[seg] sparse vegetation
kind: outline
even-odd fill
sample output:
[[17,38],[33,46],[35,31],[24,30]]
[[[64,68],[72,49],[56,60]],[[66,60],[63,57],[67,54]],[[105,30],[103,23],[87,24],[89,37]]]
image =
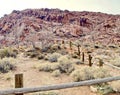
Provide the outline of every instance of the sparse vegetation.
[[71,74],[72,78],[73,76],[73,81],[80,81],[93,79],[102,78],[110,76],[109,72],[107,72],[107,70],[103,68],[99,68],[95,67],[97,68],[93,67],[84,67],[78,70],[73,71]]
[[74,63],[78,65],[83,64],[85,63],[81,61],[82,60],[76,59],[75,58]]
[[115,92],[119,92],[120,94],[120,80],[116,81],[114,81],[110,83],[110,85]]
[[39,69],[39,71],[52,72],[56,70],[61,72],[59,73],[65,73],[70,74],[74,69],[74,67],[71,62],[66,56],[63,56],[58,59],[58,63],[50,64],[51,63],[40,64]]
[[116,66],[120,67],[120,57],[116,57],[112,60],[111,58],[110,63]]
[[[112,88],[109,84],[105,83],[101,83],[103,84],[97,84],[92,86],[95,90],[96,88],[96,92],[100,93],[102,95],[109,95],[110,93],[114,93],[113,89]],[[92,89],[91,88],[91,90],[92,90]]]
[[40,64],[39,68],[38,66],[39,70],[39,71],[52,72],[53,72],[53,71],[58,69],[58,65],[56,64],[44,63],[46,64]]
[[58,53],[54,53],[49,55],[48,61],[53,62],[57,62],[59,57],[62,55]]
[[61,74],[60,70],[56,70],[52,72],[52,76],[57,77],[61,75]]
[[72,64],[71,60],[68,58],[70,57],[64,56],[60,57],[58,60],[59,64],[59,68],[61,72],[61,73],[65,73],[69,74],[74,70],[74,66]]
[[14,66],[15,62],[12,58],[4,58],[0,60],[0,72],[2,73],[6,73],[10,71],[10,70],[14,70],[15,68],[15,64]]
[[1,59],[5,57],[12,57],[16,58],[17,56],[17,51],[14,50],[10,48],[3,48],[5,49],[0,49],[0,57]]

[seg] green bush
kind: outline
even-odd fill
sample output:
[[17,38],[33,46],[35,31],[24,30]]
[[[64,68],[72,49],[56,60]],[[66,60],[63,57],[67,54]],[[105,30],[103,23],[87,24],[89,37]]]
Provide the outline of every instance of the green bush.
[[58,51],[62,49],[61,48],[58,44],[53,44],[50,49],[50,52],[53,53]]
[[71,74],[72,78],[73,76],[73,81],[81,81],[86,80],[95,79],[102,78],[110,76],[109,72],[107,72],[107,70],[103,68],[91,67],[84,67],[78,70],[73,71]]
[[58,69],[58,64],[54,64],[47,63],[43,64],[40,64],[39,69],[39,71],[52,72]]
[[66,56],[63,56],[58,59],[58,63],[50,64],[51,63],[40,64],[39,69],[39,71],[52,72],[57,71],[55,70],[59,70],[60,72],[61,73],[65,73],[70,74],[74,69],[74,67],[71,62]]
[[56,77],[60,76],[61,73],[60,70],[56,70],[52,72],[52,76]]
[[0,49],[0,57],[1,59],[5,57],[12,57],[16,58],[17,54],[18,53],[13,50],[9,48],[3,48],[5,49]]
[[95,79],[108,77],[110,76],[110,74],[108,70],[103,68],[95,68],[93,69],[94,71],[94,77]]
[[38,60],[44,59],[45,55],[43,54],[39,54],[38,56]]
[[63,56],[58,59],[59,65],[58,63],[59,66],[59,70],[62,72],[60,73],[65,73],[69,74],[70,73],[74,70],[74,66],[73,66],[71,61],[70,60],[67,56]]
[[38,57],[40,53],[34,50],[30,50],[25,52],[25,56],[29,56],[31,58],[37,58]]
[[119,92],[120,94],[120,80],[116,81],[114,81],[110,83],[110,85],[115,92]]
[[70,56],[72,56],[72,58],[78,58],[78,54],[76,53],[74,53]]
[[75,58],[74,63],[78,65],[83,64],[85,63],[81,61],[82,60],[76,59]]
[[2,73],[6,73],[11,70],[14,70],[15,69],[14,62],[13,63],[10,59],[6,58],[3,58],[5,59],[1,59],[0,62],[0,72]]
[[72,78],[73,76],[73,81],[77,81],[75,82],[80,81],[87,80],[94,79],[93,73],[93,69],[92,71],[90,67],[84,67],[86,68],[82,68],[78,70],[73,71],[71,74]]
[[51,62],[57,62],[59,57],[62,55],[58,53],[54,53],[50,55],[49,56],[48,61]]
[[120,62],[120,57],[116,57],[112,60],[110,60],[110,63],[118,67],[120,67],[120,63],[119,60]]
[[[98,90],[96,92],[100,93],[102,95],[109,95],[109,94],[114,92],[112,88],[109,84],[105,83],[100,83],[102,84],[98,84],[91,86],[91,90],[94,91],[94,89]],[[92,90],[92,88],[93,88],[93,89]]]

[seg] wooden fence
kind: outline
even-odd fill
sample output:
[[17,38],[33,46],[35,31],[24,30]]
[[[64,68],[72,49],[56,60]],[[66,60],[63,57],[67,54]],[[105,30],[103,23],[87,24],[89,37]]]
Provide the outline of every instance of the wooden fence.
[[[43,91],[56,90],[70,88],[81,86],[86,86],[102,83],[109,82],[113,81],[120,80],[120,76],[111,77],[99,79],[89,80],[77,82],[68,83],[53,85],[43,86],[39,87],[27,88],[23,88],[23,74],[16,74],[15,77],[15,89],[11,89],[3,90],[0,91],[0,95],[10,95],[8,94],[22,95],[26,93],[30,93]],[[77,45],[73,44],[70,40],[69,45],[71,51],[72,49],[72,45],[78,46],[77,47],[77,49],[79,58],[81,58],[84,63],[84,55],[85,57],[84,53],[86,53],[82,51],[81,53],[80,49],[80,45]],[[90,63],[88,63],[91,68],[92,65],[92,57],[89,53],[88,55],[88,62]],[[104,64],[116,69],[120,70],[120,68],[106,63],[104,63]],[[99,64],[99,66],[103,66],[103,62],[100,61]],[[65,44],[64,40],[63,42],[62,40],[62,44]]]
[[62,84],[51,85],[38,87],[26,88],[21,88],[19,87],[23,87],[23,75],[22,74],[18,74],[16,75],[15,76],[15,87],[17,88],[13,89],[3,90],[0,91],[0,95],[8,95],[12,94],[17,95],[22,95],[26,93],[31,93],[43,91],[56,90],[70,88],[82,86],[86,86],[102,83],[109,82],[113,81],[120,80],[120,76],[112,77],[105,78],[99,79],[89,80],[77,82],[66,83]]

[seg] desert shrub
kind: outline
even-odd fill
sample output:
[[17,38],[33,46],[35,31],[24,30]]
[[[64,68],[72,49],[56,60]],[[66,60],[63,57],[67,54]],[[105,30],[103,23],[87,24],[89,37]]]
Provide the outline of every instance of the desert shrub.
[[78,70],[73,71],[71,74],[72,78],[73,76],[73,81],[77,81],[75,82],[80,81],[87,80],[94,79],[93,72],[93,70],[89,67],[84,67],[86,68],[82,68]]
[[95,49],[99,49],[101,47],[98,45],[94,45],[94,46]]
[[68,53],[69,52],[64,49],[61,50],[57,51],[59,53],[63,55],[67,55]]
[[109,84],[105,83],[100,83],[102,84],[97,84],[90,87],[92,88],[94,88],[90,90],[95,91],[93,89],[96,89],[96,92],[100,93],[102,95],[109,95],[109,94],[114,92],[112,88]]
[[120,67],[120,63],[119,60],[120,62],[120,57],[116,57],[112,60],[110,60],[110,63],[116,66]]
[[15,60],[13,63],[13,59],[9,58],[4,58],[0,60],[0,72],[2,73],[6,73],[11,70],[14,70],[15,68],[15,64],[14,66]]
[[52,72],[58,69],[58,65],[56,64],[44,63],[46,64],[40,64],[39,69],[39,71]]
[[34,58],[39,56],[39,53],[35,52],[31,52],[33,53],[30,53],[30,58]]
[[45,65],[40,65],[39,67],[39,71],[41,71],[50,72],[54,70],[52,69],[50,64],[43,64]]
[[52,76],[56,77],[60,76],[61,73],[60,70],[56,70],[52,72]]
[[53,44],[50,49],[50,52],[53,53],[58,51],[62,49],[61,48],[60,45],[56,44]]
[[[66,56],[63,56],[58,59],[58,63],[50,64],[51,63],[40,64],[39,69],[39,71],[51,72],[55,71],[54,73],[58,72],[59,70],[61,74],[62,73],[67,73],[67,74],[71,73],[74,69],[73,65],[72,64]],[[56,70],[57,70],[58,71],[56,71]]]
[[57,62],[59,57],[62,55],[58,53],[54,53],[50,55],[49,56],[48,61],[53,62]]
[[118,47],[112,44],[108,45],[108,47],[112,49],[114,49]]
[[8,57],[12,57],[16,58],[17,54],[18,53],[13,50],[9,48],[3,48],[5,49],[0,49],[0,58]]
[[41,52],[49,52],[50,51],[50,47],[52,46],[46,46],[45,48],[44,46],[41,50]]
[[29,50],[25,52],[25,56],[29,56],[31,58],[37,58],[39,56],[39,52],[38,52],[34,50]]
[[78,58],[78,54],[76,53],[72,53],[71,56],[73,58]]
[[110,85],[114,91],[119,92],[120,92],[120,80],[116,81],[114,81],[110,83]]
[[44,59],[45,55],[43,54],[39,54],[38,57],[39,60]]
[[81,61],[82,60],[76,59],[75,58],[74,63],[78,65],[83,64],[85,63]]
[[67,56],[63,56],[58,59],[59,65],[58,63],[59,67],[58,65],[60,71],[62,72],[60,73],[65,73],[69,74],[70,73],[74,70],[74,66],[73,66],[71,61],[70,60]]
[[108,72],[106,72],[108,71],[102,68],[99,68],[95,67],[97,68],[93,67],[84,67],[78,70],[73,71],[71,74],[72,78],[73,76],[73,81],[80,81],[93,79],[102,78],[109,76],[110,76]]
[[107,72],[110,72],[106,69],[102,68],[94,68],[94,77],[95,79],[108,77],[110,76],[110,73]]

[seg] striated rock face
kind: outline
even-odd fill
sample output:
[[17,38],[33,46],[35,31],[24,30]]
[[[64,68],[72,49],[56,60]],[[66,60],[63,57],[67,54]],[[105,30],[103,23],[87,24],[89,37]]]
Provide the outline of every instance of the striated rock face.
[[56,38],[63,39],[78,39],[89,42],[93,42],[109,44],[109,43],[120,44],[120,15],[113,15],[101,13],[91,12],[87,12],[85,11],[81,12],[73,11],[71,12],[67,10],[61,11],[63,10],[55,9],[49,9],[45,8],[47,9],[28,9],[21,11],[14,10],[11,14],[7,15],[4,15],[4,17],[0,18],[0,44],[7,45],[15,45],[19,43],[20,44],[27,44],[32,41],[33,42],[39,42],[44,39],[44,41],[46,37],[49,40]]

